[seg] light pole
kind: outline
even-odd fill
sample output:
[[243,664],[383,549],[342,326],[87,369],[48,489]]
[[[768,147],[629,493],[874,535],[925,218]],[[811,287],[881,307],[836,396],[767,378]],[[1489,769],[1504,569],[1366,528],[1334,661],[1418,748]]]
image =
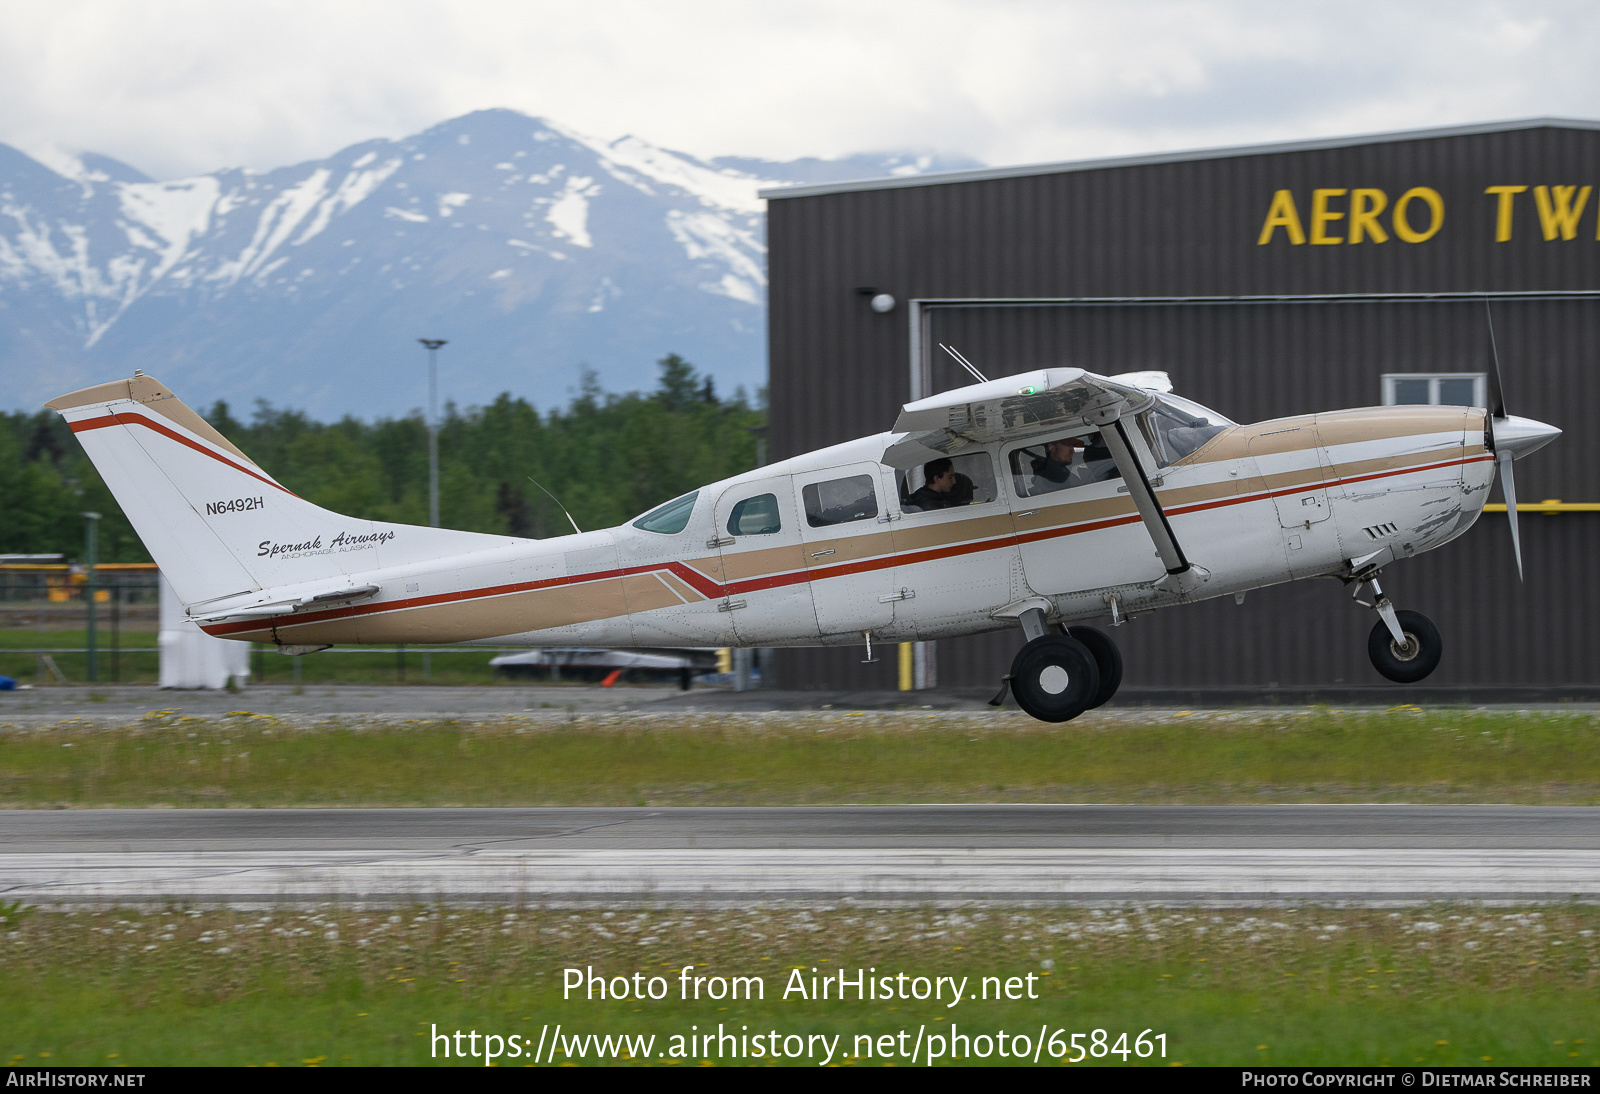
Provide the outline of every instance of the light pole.
[[101,513],[86,511],[81,514],[85,521],[85,565],[87,581],[85,585],[86,615],[87,680],[92,684],[98,680],[95,586],[97,555],[97,531]]
[[428,418],[429,460],[429,522],[432,527],[440,526],[439,507],[439,487],[437,425],[437,386],[436,355],[439,348],[448,343],[445,339],[417,339],[427,349],[429,358],[429,409]]
[[[448,342],[443,339],[419,338],[419,342],[427,349],[429,360],[429,399],[428,422],[429,474],[429,524],[433,527],[440,527],[437,407],[437,379],[436,360],[437,350]],[[431,654],[425,651],[422,655],[422,670],[424,682],[431,680]],[[400,670],[403,677],[404,665],[402,652],[400,656]]]

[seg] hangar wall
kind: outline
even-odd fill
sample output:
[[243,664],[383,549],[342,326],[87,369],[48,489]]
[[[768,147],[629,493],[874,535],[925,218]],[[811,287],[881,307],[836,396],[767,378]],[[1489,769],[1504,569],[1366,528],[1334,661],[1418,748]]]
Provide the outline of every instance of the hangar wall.
[[[1484,371],[1489,356],[1481,300],[1428,298],[1428,294],[1491,293],[1510,411],[1561,425],[1568,434],[1518,467],[1519,496],[1593,502],[1600,443],[1584,425],[1600,408],[1593,358],[1600,339],[1600,124],[1538,121],[1414,134],[770,192],[772,457],[778,458],[888,428],[913,389],[911,313],[920,309],[923,349],[952,342],[990,376],[1063,363],[1107,373],[1152,368],[1170,372],[1180,392],[1241,421],[1378,403],[1383,372]],[[1527,584],[1518,584],[1503,516],[1488,514],[1456,543],[1385,571],[1390,596],[1435,618],[1448,645],[1430,684],[1600,684],[1591,656],[1600,586],[1591,563],[1600,514],[1522,517]],[[1115,632],[1127,660],[1130,687],[1378,685],[1363,650],[1374,616],[1350,605],[1336,582],[1297,584],[1147,616]],[[894,687],[894,664],[862,665],[859,650],[781,651],[775,673],[781,687]],[[1021,637],[1006,632],[938,644],[941,685],[990,685],[1003,673]],[[965,376],[936,350],[921,357],[924,394],[963,384]],[[886,316],[871,311],[860,288],[892,293],[901,304]]]

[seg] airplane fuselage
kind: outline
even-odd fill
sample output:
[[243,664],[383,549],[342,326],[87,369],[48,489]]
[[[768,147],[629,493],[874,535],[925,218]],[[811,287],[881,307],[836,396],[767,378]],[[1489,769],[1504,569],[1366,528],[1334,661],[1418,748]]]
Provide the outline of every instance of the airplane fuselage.
[[[924,512],[907,503],[905,484],[882,459],[900,434],[883,433],[799,456],[702,487],[677,530],[649,530],[636,523],[542,541],[507,540],[482,550],[350,573],[350,584],[379,589],[365,601],[266,617],[203,623],[213,636],[293,645],[475,642],[535,646],[805,646],[940,639],[1015,626],[1020,605],[1037,605],[1062,622],[1141,612],[1321,574],[1341,574],[1432,549],[1465,532],[1482,510],[1494,472],[1482,409],[1404,405],[1324,413],[1225,428],[1184,458],[1150,468],[1150,483],[1193,568],[1178,579],[1167,572],[1120,476],[1044,493],[1035,490],[1020,450],[1034,451],[1043,434],[962,449],[966,468],[987,462],[992,479],[966,504]],[[271,560],[290,572],[298,552],[313,558],[325,547],[303,531]]]

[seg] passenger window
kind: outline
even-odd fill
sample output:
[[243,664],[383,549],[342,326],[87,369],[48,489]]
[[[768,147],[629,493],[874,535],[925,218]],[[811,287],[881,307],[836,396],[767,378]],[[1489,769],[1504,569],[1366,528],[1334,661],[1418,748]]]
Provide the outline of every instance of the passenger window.
[[935,511],[995,501],[998,494],[992,459],[987,452],[977,452],[931,461],[921,467],[900,472],[897,478],[902,509],[907,512]]
[[735,536],[773,534],[782,530],[775,494],[768,493],[740,501],[732,509],[727,524],[728,534]]
[[1096,432],[1083,436],[1065,435],[1011,451],[1009,461],[1015,490],[1018,497],[1031,497],[1091,484],[1120,479],[1120,473],[1100,434]]
[[813,527],[822,527],[873,518],[879,513],[872,477],[868,474],[844,478],[806,485],[801,491],[808,524]]
[[667,503],[650,512],[633,522],[634,526],[644,530],[660,534],[678,534],[684,530],[691,517],[698,492],[694,492]]

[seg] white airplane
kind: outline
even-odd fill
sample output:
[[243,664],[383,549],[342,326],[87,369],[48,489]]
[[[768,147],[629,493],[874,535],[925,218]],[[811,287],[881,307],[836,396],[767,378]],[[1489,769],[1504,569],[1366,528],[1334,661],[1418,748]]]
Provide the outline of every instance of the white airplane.
[[1050,368],[989,381],[980,382],[905,405],[892,431],[832,446],[710,484],[615,528],[540,540],[377,522],[326,511],[286,489],[152,377],[141,375],[81,390],[47,404],[64,416],[191,616],[207,633],[303,654],[338,644],[473,643],[538,647],[821,646],[876,643],[940,639],[1017,627],[1026,638],[1004,683],[1030,716],[1060,722],[1107,701],[1122,680],[1121,656],[1106,633],[1076,623],[1104,616],[1115,626],[1132,615],[1312,576],[1338,576],[1378,614],[1368,645],[1374,667],[1400,683],[1424,679],[1440,661],[1440,635],[1423,614],[1395,609],[1378,584],[1383,565],[1448,543],[1477,520],[1498,467],[1517,541],[1512,461],[1555,439],[1558,428],[1505,414],[1496,372],[1491,374],[1494,408],[1394,405],[1239,424],[1174,394],[1161,372],[1104,377],[1076,368]]

